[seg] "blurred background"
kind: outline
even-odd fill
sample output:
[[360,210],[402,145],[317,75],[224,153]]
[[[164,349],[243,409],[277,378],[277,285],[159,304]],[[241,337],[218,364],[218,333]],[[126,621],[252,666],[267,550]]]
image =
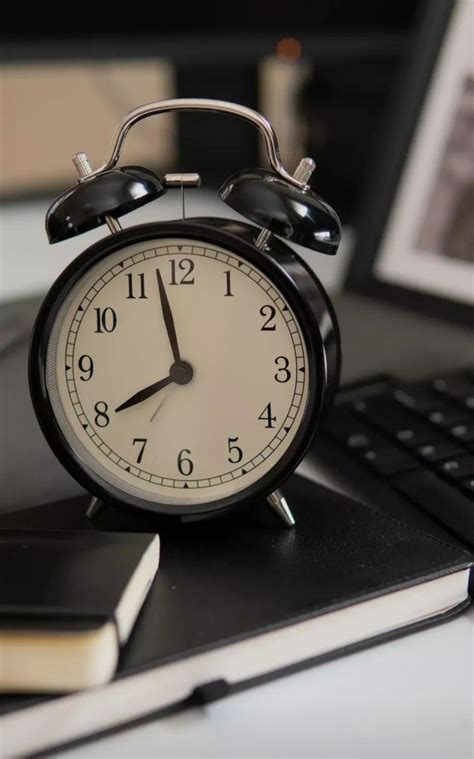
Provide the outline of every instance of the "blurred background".
[[[71,159],[76,152],[86,152],[94,169],[103,163],[116,124],[132,109],[147,102],[178,97],[203,97],[237,102],[262,112],[271,122],[278,136],[284,165],[293,172],[302,156],[311,156],[318,163],[310,184],[341,216],[344,237],[337,256],[325,256],[294,246],[333,297],[342,335],[344,384],[365,382],[369,376],[392,376],[414,381],[471,366],[470,375],[461,377],[463,391],[472,396],[474,271],[474,125],[473,0],[400,0],[396,2],[337,0],[263,0],[251,3],[198,2],[109,6],[86,0],[76,7],[48,3],[10,4],[1,26],[0,132],[0,416],[5,434],[0,436],[0,509],[21,507],[78,492],[78,485],[62,470],[45,445],[27,397],[27,341],[43,295],[70,261],[109,231],[104,226],[51,246],[44,231],[45,212],[56,195],[78,180]],[[258,132],[247,123],[221,115],[188,113],[143,120],[129,132],[120,164],[139,164],[159,172],[199,172],[203,187],[186,191],[186,216],[234,216],[216,194],[216,190],[234,171],[267,165]],[[148,221],[181,218],[180,190],[170,189],[164,196],[119,219],[125,228]],[[322,471],[318,457],[308,463],[311,478]],[[428,498],[431,503],[450,503],[444,495]],[[469,417],[465,434],[474,435],[474,421]],[[23,460],[27,460],[31,477],[24,477]],[[337,472],[346,470],[337,457]]]
[[[44,212],[53,196],[76,180],[70,157],[79,150],[87,151],[93,166],[102,162],[115,124],[127,111],[144,102],[173,97],[208,97],[235,101],[257,109],[270,119],[278,135],[283,160],[292,171],[303,154],[316,158],[317,166],[312,187],[336,208],[348,230],[356,224],[358,201],[367,180],[368,167],[390,97],[409,48],[419,4],[414,0],[389,3],[334,0],[330,3],[277,0],[224,6],[215,2],[139,6],[135,12],[107,12],[86,1],[73,14],[70,7],[57,8],[47,3],[27,8],[11,6],[0,33],[2,50],[1,104],[2,120],[0,164],[2,271],[1,300],[42,292],[70,259],[104,232],[99,230],[50,250],[43,231]],[[163,171],[198,171],[210,191],[236,170],[265,163],[257,131],[237,120],[211,115],[185,114],[179,117],[165,116],[137,125],[128,138],[123,160]],[[178,217],[179,204],[168,197],[145,209],[141,218]],[[322,261],[322,277],[330,288],[337,283],[345,266],[343,253],[338,264]]]

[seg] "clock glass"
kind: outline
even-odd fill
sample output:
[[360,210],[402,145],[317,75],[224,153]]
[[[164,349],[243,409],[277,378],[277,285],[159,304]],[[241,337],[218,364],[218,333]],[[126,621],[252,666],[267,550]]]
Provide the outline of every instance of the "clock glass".
[[258,268],[233,251],[217,245],[184,238],[159,238],[128,245],[96,262],[71,289],[58,311],[49,338],[46,359],[46,390],[63,435],[92,478],[138,498],[176,506],[207,503],[222,499],[251,487],[275,467],[290,447],[307,411],[310,381],[307,351],[301,328],[284,294]]

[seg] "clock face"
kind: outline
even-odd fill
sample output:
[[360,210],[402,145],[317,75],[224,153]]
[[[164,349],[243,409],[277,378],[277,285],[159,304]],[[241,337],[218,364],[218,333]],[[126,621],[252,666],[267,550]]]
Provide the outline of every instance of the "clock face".
[[286,298],[264,274],[239,255],[218,245],[173,237],[131,244],[101,259],[76,283],[59,308],[49,339],[46,362],[46,387],[56,419],[67,441],[89,476],[100,483],[108,483],[125,495],[172,506],[200,504],[223,499],[251,487],[272,470],[290,448],[307,411],[310,381],[307,351],[301,329]]

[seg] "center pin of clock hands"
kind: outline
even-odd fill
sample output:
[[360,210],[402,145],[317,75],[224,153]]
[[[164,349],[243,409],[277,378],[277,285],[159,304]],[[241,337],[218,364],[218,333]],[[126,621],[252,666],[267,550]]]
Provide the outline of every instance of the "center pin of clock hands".
[[[114,412],[119,412],[131,407],[146,400],[170,384],[173,383],[180,385],[188,384],[193,377],[193,369],[191,365],[181,359],[175,327],[172,313],[167,295],[159,269],[156,269],[157,282],[160,299],[161,307],[166,329],[173,355],[174,362],[170,368],[168,376],[144,388],[137,392],[116,408]],[[161,406],[161,403],[152,418],[153,419]]]

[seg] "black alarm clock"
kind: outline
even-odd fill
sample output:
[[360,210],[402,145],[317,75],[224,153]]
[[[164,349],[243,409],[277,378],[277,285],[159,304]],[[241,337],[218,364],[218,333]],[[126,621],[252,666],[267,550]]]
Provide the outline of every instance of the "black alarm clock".
[[[323,254],[335,255],[342,232],[337,214],[310,189],[308,182],[315,163],[305,157],[291,176],[282,165],[275,133],[265,118],[249,108],[227,102],[196,99],[178,99],[145,105],[129,113],[117,127],[105,164],[93,172],[84,153],[74,156],[80,181],[57,198],[47,212],[46,231],[52,244],[106,223],[112,234],[89,247],[66,268],[47,294],[34,327],[29,360],[30,391],[38,419],[50,447],[71,475],[100,503],[188,519],[217,515],[235,506],[266,499],[288,526],[295,522],[280,487],[298,465],[313,439],[319,420],[332,401],[340,373],[340,343],[336,318],[328,297],[316,275],[282,238]],[[159,175],[138,166],[116,167],[127,132],[138,121],[151,115],[178,110],[219,112],[247,120],[261,130],[271,169],[244,170],[228,179],[218,192],[221,199],[250,222],[215,218],[189,218],[122,228],[117,218],[161,196],[171,186],[199,185],[199,175]]]

